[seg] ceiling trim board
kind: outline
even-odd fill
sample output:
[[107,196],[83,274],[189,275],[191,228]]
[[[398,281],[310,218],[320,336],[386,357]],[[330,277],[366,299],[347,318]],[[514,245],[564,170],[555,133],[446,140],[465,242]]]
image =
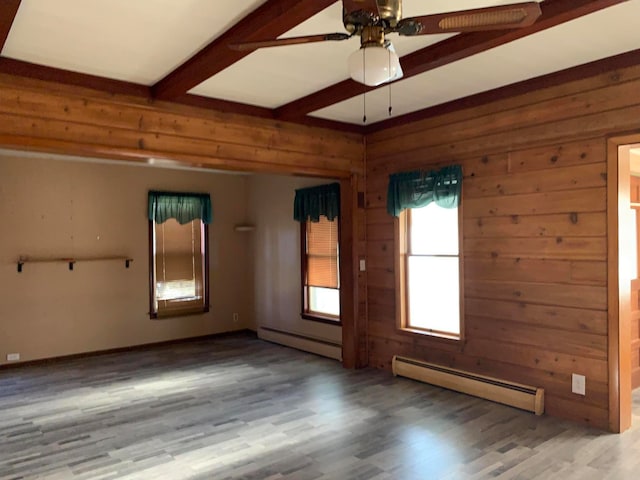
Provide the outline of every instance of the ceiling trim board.
[[[401,81],[428,71],[525,37],[608,7],[628,1],[629,0],[546,0],[541,3],[542,15],[533,25],[519,29],[481,32],[463,33],[434,44],[402,57],[401,62],[404,74]],[[291,120],[348,99],[374,89],[386,87],[388,83],[377,87],[367,87],[349,79],[330,86],[277,108],[274,113],[277,118]]]
[[532,92],[599,75],[621,69],[640,65],[640,49],[632,51],[552,73],[508,85],[410,113],[370,125],[366,130],[366,134],[376,133],[391,128],[466,109],[474,108],[500,100],[503,100]]
[[269,0],[238,22],[219,37],[210,43],[188,60],[171,72],[152,87],[153,95],[157,98],[168,100],[184,94],[194,87],[235,63],[251,53],[251,51],[239,51],[233,50],[228,47],[230,43],[242,41],[254,41],[275,38],[285,33],[304,21],[333,4],[336,0]]
[[150,98],[150,89],[146,86],[134,83],[118,80],[51,67],[31,63],[4,57],[0,57],[0,73],[4,73],[10,75],[24,77],[92,89],[110,93]]
[[12,25],[19,8],[21,0],[3,0],[0,4],[0,51],[2,50],[9,34]]

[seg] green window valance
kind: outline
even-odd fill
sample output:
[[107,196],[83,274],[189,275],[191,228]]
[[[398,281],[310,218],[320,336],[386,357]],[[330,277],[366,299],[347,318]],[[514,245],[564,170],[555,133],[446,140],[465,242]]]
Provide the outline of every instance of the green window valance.
[[182,225],[190,222],[196,219],[200,219],[206,224],[210,224],[212,220],[212,209],[210,195],[208,194],[150,191],[148,197],[148,214],[150,220],[158,224],[163,223],[169,219],[174,218]]
[[417,171],[397,173],[390,175],[389,180],[387,203],[387,211],[394,216],[398,216],[404,209],[423,207],[433,202],[444,208],[456,208],[460,202],[462,182],[462,168],[458,165],[444,167],[437,171]]
[[312,222],[318,222],[321,215],[325,215],[330,222],[339,216],[340,204],[340,183],[333,183],[331,184],[322,185],[295,190],[294,211],[294,219],[299,222],[304,222],[308,220]]

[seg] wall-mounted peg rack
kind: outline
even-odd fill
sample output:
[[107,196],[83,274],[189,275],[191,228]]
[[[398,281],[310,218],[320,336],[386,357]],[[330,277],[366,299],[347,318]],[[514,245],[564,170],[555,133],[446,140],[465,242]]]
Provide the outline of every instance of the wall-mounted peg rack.
[[17,272],[20,273],[23,271],[23,266],[27,263],[67,263],[69,271],[73,271],[75,263],[79,262],[102,261],[125,261],[125,268],[129,268],[134,259],[124,256],[110,256],[94,257],[72,258],[56,258],[34,257],[21,256],[17,261]]

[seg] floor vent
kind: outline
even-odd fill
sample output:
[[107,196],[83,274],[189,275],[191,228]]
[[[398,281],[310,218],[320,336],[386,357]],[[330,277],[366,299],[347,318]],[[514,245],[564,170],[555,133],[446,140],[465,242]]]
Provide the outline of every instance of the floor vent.
[[475,396],[529,411],[533,412],[537,415],[542,415],[544,411],[544,389],[533,387],[436,365],[400,356],[394,356],[392,363],[393,374],[409,378],[452,390]]

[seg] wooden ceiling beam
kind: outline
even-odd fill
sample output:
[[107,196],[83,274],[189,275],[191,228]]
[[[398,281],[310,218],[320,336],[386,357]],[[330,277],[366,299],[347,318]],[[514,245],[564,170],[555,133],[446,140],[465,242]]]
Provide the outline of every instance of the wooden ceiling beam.
[[250,54],[252,51],[238,51],[228,48],[228,44],[236,42],[264,40],[278,37],[337,1],[335,0],[269,0],[238,22],[228,30],[154,85],[151,90],[156,98],[168,100],[175,98],[184,94],[194,87]]
[[[401,62],[405,79],[471,56],[586,15],[617,4],[623,3],[629,0],[547,0],[541,3],[542,15],[533,25],[519,29],[468,33],[460,34],[402,57]],[[282,106],[274,111],[275,117],[284,120],[292,120],[371,90],[382,87],[368,87],[352,80],[348,79]]]
[[14,20],[20,6],[21,0],[3,0],[0,4],[0,52],[4,46]]

